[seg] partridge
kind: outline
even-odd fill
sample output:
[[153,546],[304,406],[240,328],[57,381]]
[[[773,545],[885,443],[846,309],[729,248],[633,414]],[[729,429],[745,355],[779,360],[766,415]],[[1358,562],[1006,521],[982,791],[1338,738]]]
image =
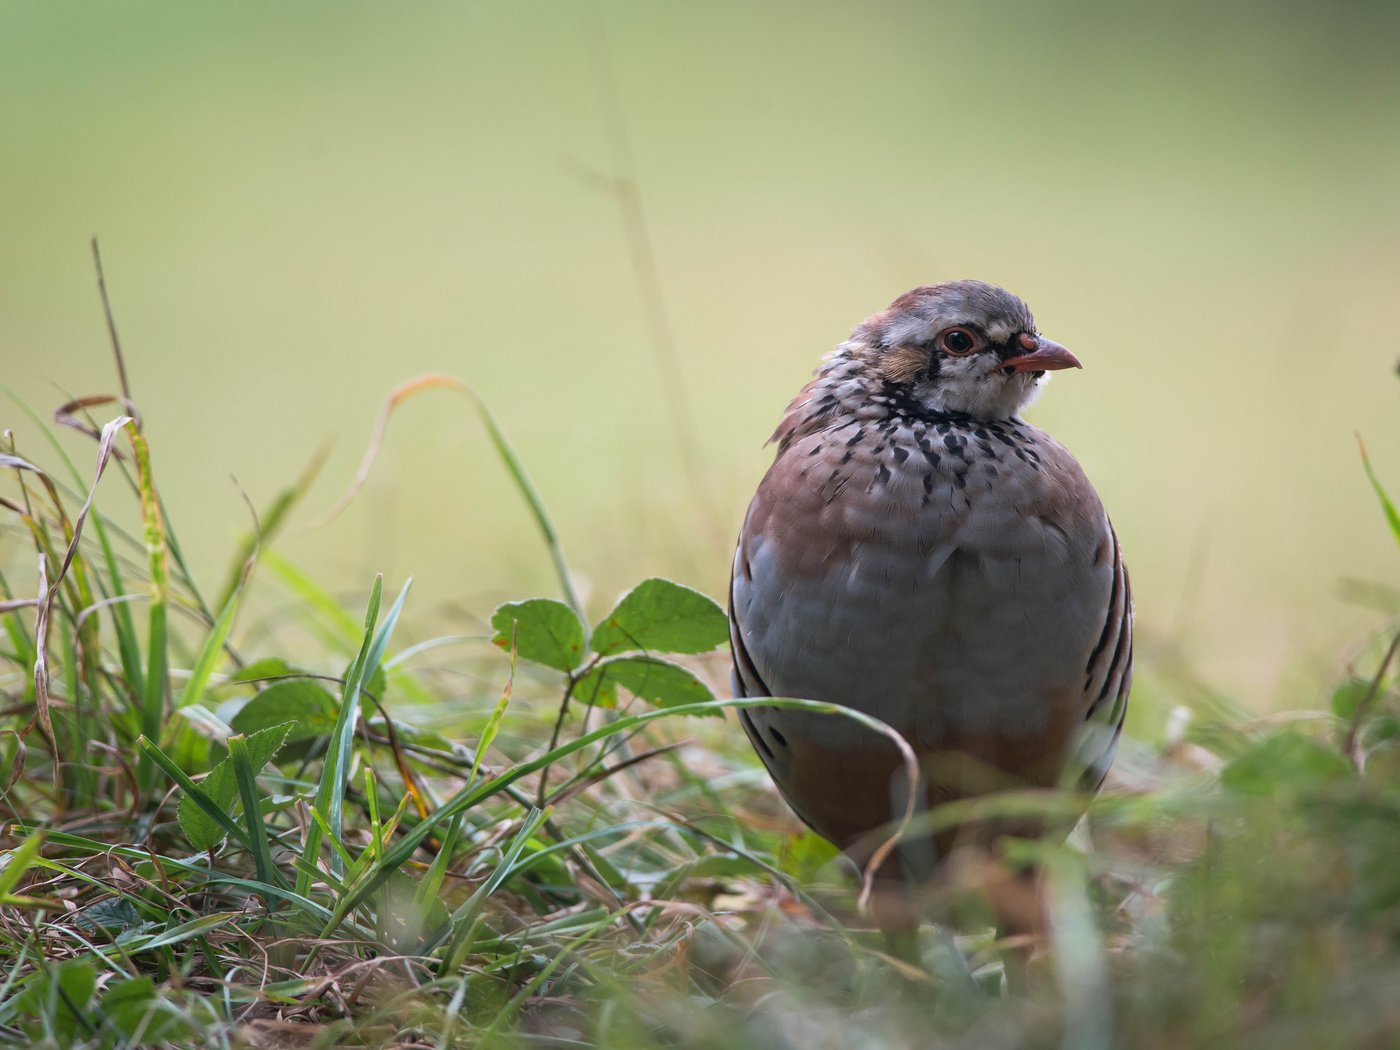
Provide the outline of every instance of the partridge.
[[[1117,538],[1098,496],[1077,461],[1059,442],[1019,417],[1054,370],[1082,367],[1070,350],[1041,336],[1026,304],[1003,289],[973,280],[914,288],[856,328],[789,405],[775,433],[776,457],[751,501],[738,542],[731,577],[730,614],[735,694],[744,697],[793,697],[835,702],[875,716],[902,734],[919,760],[919,802],[929,807],[1011,786],[1053,786],[1074,781],[1096,791],[1115,754],[1132,676],[1132,599]],[[739,712],[744,728],[776,784],[800,819],[860,862],[886,837],[909,795],[905,764],[891,740],[842,716],[754,706]],[[929,877],[955,838],[942,834],[901,846],[901,877]]]

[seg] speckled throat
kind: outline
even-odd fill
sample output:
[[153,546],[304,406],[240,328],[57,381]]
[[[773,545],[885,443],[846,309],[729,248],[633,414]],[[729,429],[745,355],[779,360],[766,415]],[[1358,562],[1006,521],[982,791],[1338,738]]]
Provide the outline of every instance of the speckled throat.
[[[845,446],[825,484],[849,483],[856,446],[865,446],[876,459],[875,480],[885,482],[894,468],[921,459],[930,471],[947,470],[957,488],[965,488],[974,455],[986,458],[989,477],[998,476],[994,465],[1005,456],[1013,456],[1033,470],[1041,469],[1035,441],[1041,434],[1014,416],[998,420],[981,420],[965,413],[934,408],[915,397],[909,384],[884,379],[844,343],[828,360],[788,408],[770,440],[778,444],[780,457],[794,440],[820,434],[826,438],[809,448],[808,456],[820,456],[831,441]],[[925,503],[933,490],[932,474],[925,475]]]

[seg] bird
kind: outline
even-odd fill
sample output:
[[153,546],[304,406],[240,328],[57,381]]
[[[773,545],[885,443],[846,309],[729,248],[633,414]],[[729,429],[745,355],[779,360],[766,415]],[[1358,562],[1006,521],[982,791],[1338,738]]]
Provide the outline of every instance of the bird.
[[[735,697],[783,697],[832,702],[876,717],[906,740],[918,769],[915,787],[895,742],[845,716],[761,705],[740,708],[739,720],[774,782],[800,819],[860,864],[874,863],[911,796],[921,809],[1010,788],[1076,787],[1097,792],[1115,756],[1132,680],[1133,597],[1118,538],[1100,499],[1075,457],[1053,437],[1020,418],[1055,371],[1083,367],[1070,350],[1040,334],[1028,306],[1014,294],[982,281],[958,280],[913,288],[859,325],[826,359],[788,407],[771,439],[777,451],[747,510],[735,550],[728,598]],[[879,873],[888,886],[916,887],[939,873],[966,829],[952,828],[903,840]],[[917,924],[916,906],[895,894],[881,927]],[[976,825],[975,843],[1037,828],[994,823]]]

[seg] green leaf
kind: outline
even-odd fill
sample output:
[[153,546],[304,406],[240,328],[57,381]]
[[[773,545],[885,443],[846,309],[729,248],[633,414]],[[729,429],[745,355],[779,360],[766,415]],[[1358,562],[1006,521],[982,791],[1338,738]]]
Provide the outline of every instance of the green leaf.
[[0,852],[0,900],[2,900],[16,888],[26,872],[37,858],[44,838],[43,831],[33,831],[14,849]]
[[809,830],[805,830],[801,833],[783,840],[777,865],[783,873],[807,883],[815,882],[819,872],[839,856],[840,852],[834,845]]
[[243,683],[281,677],[301,673],[300,669],[294,668],[279,657],[265,657],[248,664],[229,677],[229,681]]
[[1331,701],[1332,709],[1337,716],[1345,720],[1351,720],[1370,691],[1370,683],[1358,678],[1353,678],[1344,682],[1334,691]]
[[361,687],[361,693],[366,694],[382,702],[385,697],[387,688],[387,675],[382,663],[377,665],[370,676],[364,682]]
[[117,981],[107,986],[101,1000],[101,1011],[107,1022],[130,1042],[140,1038],[140,1045],[165,1045],[193,1037],[194,1029],[191,1020],[162,994],[158,996],[151,976],[139,976]]
[[1367,736],[1367,742],[1372,745],[1379,745],[1395,739],[1400,735],[1400,724],[1394,716],[1388,715],[1382,715],[1371,722]]
[[248,747],[248,739],[240,733],[228,738],[229,759],[232,763],[236,783],[243,807],[243,814],[248,833],[259,881],[268,885],[275,884],[274,867],[271,858],[266,826],[263,820],[256,785],[256,776],[261,763],[254,767]]
[[196,702],[201,698],[216,664],[221,657],[239,607],[242,590],[238,589],[232,592],[217,620],[206,637],[202,647],[175,707],[179,709]]
[[344,795],[350,774],[353,739],[362,691],[378,670],[407,598],[412,582],[408,579],[377,630],[383,580],[381,574],[376,576],[366,610],[362,643],[346,674],[336,723],[332,730],[320,781],[312,808],[320,818],[308,828],[304,848],[304,858],[309,862],[298,873],[297,892],[304,896],[309,892],[311,880],[325,835],[329,833],[334,848],[329,858],[331,874],[338,878],[345,870],[340,852],[344,846],[342,835]]
[[213,798],[185,772],[183,768],[148,738],[143,735],[137,738],[137,746],[143,757],[148,759],[180,787],[184,794],[200,811],[212,819],[240,844],[251,847],[241,826],[234,822],[224,806]]
[[510,701],[513,691],[517,652],[513,648],[511,654],[510,671],[494,710],[482,732],[476,747],[468,780],[469,785],[475,782],[483,755],[491,745],[497,735]]
[[660,708],[665,708],[713,700],[713,694],[705,684],[687,669],[669,661],[646,655],[628,655],[602,660],[581,678],[574,695],[587,702],[596,687],[605,695],[608,690],[620,687]]
[[583,661],[585,643],[584,624],[570,606],[553,599],[538,598],[500,605],[492,614],[491,625],[496,632],[491,642],[509,652],[513,638],[518,657],[566,672],[576,669]]
[[82,958],[68,960],[52,968],[38,972],[18,999],[17,1010],[22,1015],[43,1019],[52,1024],[55,1033],[64,1039],[66,1045],[74,1045],[79,1033],[92,1034],[94,1027],[86,1012],[96,991],[96,974],[90,962]]
[[123,897],[114,896],[99,901],[73,916],[74,924],[86,930],[101,931],[111,938],[142,925],[144,920],[133,904]]
[[465,391],[474,403],[498,454],[530,509],[549,550],[565,596],[571,609],[582,615],[583,606],[575,590],[557,531],[533,483],[510,443],[483,400],[467,386]]
[[695,590],[662,578],[653,578],[644,581],[623,597],[616,607],[595,629],[591,645],[598,654],[606,656],[630,650],[644,650],[673,653],[701,653],[715,648],[728,640],[728,619],[723,609],[709,597]]
[[245,912],[233,911],[223,911],[204,914],[192,920],[152,933],[143,933],[121,941],[123,949],[129,954],[162,948],[188,940],[204,936],[217,929],[234,924],[239,919],[245,916]]
[[[187,838],[196,849],[207,849],[225,837],[225,829],[187,794],[181,799],[177,813],[180,824]],[[227,813],[231,811],[239,790],[233,763],[229,758],[224,758],[198,786]],[[247,741],[247,751],[254,772],[260,770],[282,746],[293,727],[291,722],[267,728],[249,735]]]
[[[368,872],[364,879],[337,900],[322,930],[322,937],[331,937],[346,918],[378,890],[389,877],[389,873],[404,865],[438,825],[509,789],[523,778],[597,743],[660,719],[688,715],[721,715],[726,710],[758,706],[797,709],[847,718],[889,738],[907,750],[908,744],[892,729],[870,715],[832,703],[790,698],[761,697],[728,699],[621,716],[589,733],[585,733],[527,761],[520,762],[481,784],[464,787],[410,828],[405,829],[384,855],[381,862]],[[51,831],[48,838],[56,844],[66,844],[78,838]],[[911,764],[914,760],[911,750],[907,759]]]
[[1285,791],[1301,793],[1350,776],[1353,771],[1346,759],[1334,748],[1296,729],[1285,729],[1266,738],[1232,761],[1222,770],[1221,781],[1223,786],[1240,794],[1260,796],[1273,796]]
[[299,740],[328,735],[336,724],[337,705],[331,694],[317,683],[307,679],[288,679],[275,683],[252,698],[232,719],[230,725],[238,732],[252,734],[275,725],[291,723],[288,741]]
[[440,894],[449,863],[456,851],[461,825],[460,813],[450,821],[445,833],[442,837],[437,852],[426,873],[416,884],[415,903],[421,915],[430,911],[432,903],[440,903]]
[[577,682],[573,694],[575,700],[587,706],[612,709],[618,706],[617,684],[616,680],[602,672],[595,666]]

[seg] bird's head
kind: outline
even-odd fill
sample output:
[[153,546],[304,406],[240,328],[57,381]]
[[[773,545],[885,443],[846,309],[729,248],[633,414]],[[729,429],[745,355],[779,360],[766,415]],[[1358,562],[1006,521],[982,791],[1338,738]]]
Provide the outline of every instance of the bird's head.
[[956,281],[915,288],[896,299],[887,310],[867,320],[853,333],[852,348],[888,382],[919,403],[934,411],[955,412],[986,420],[1010,418],[1033,400],[1049,371],[1082,366],[1068,349],[1038,335],[1031,313],[1021,299],[1002,289],[979,281]]

